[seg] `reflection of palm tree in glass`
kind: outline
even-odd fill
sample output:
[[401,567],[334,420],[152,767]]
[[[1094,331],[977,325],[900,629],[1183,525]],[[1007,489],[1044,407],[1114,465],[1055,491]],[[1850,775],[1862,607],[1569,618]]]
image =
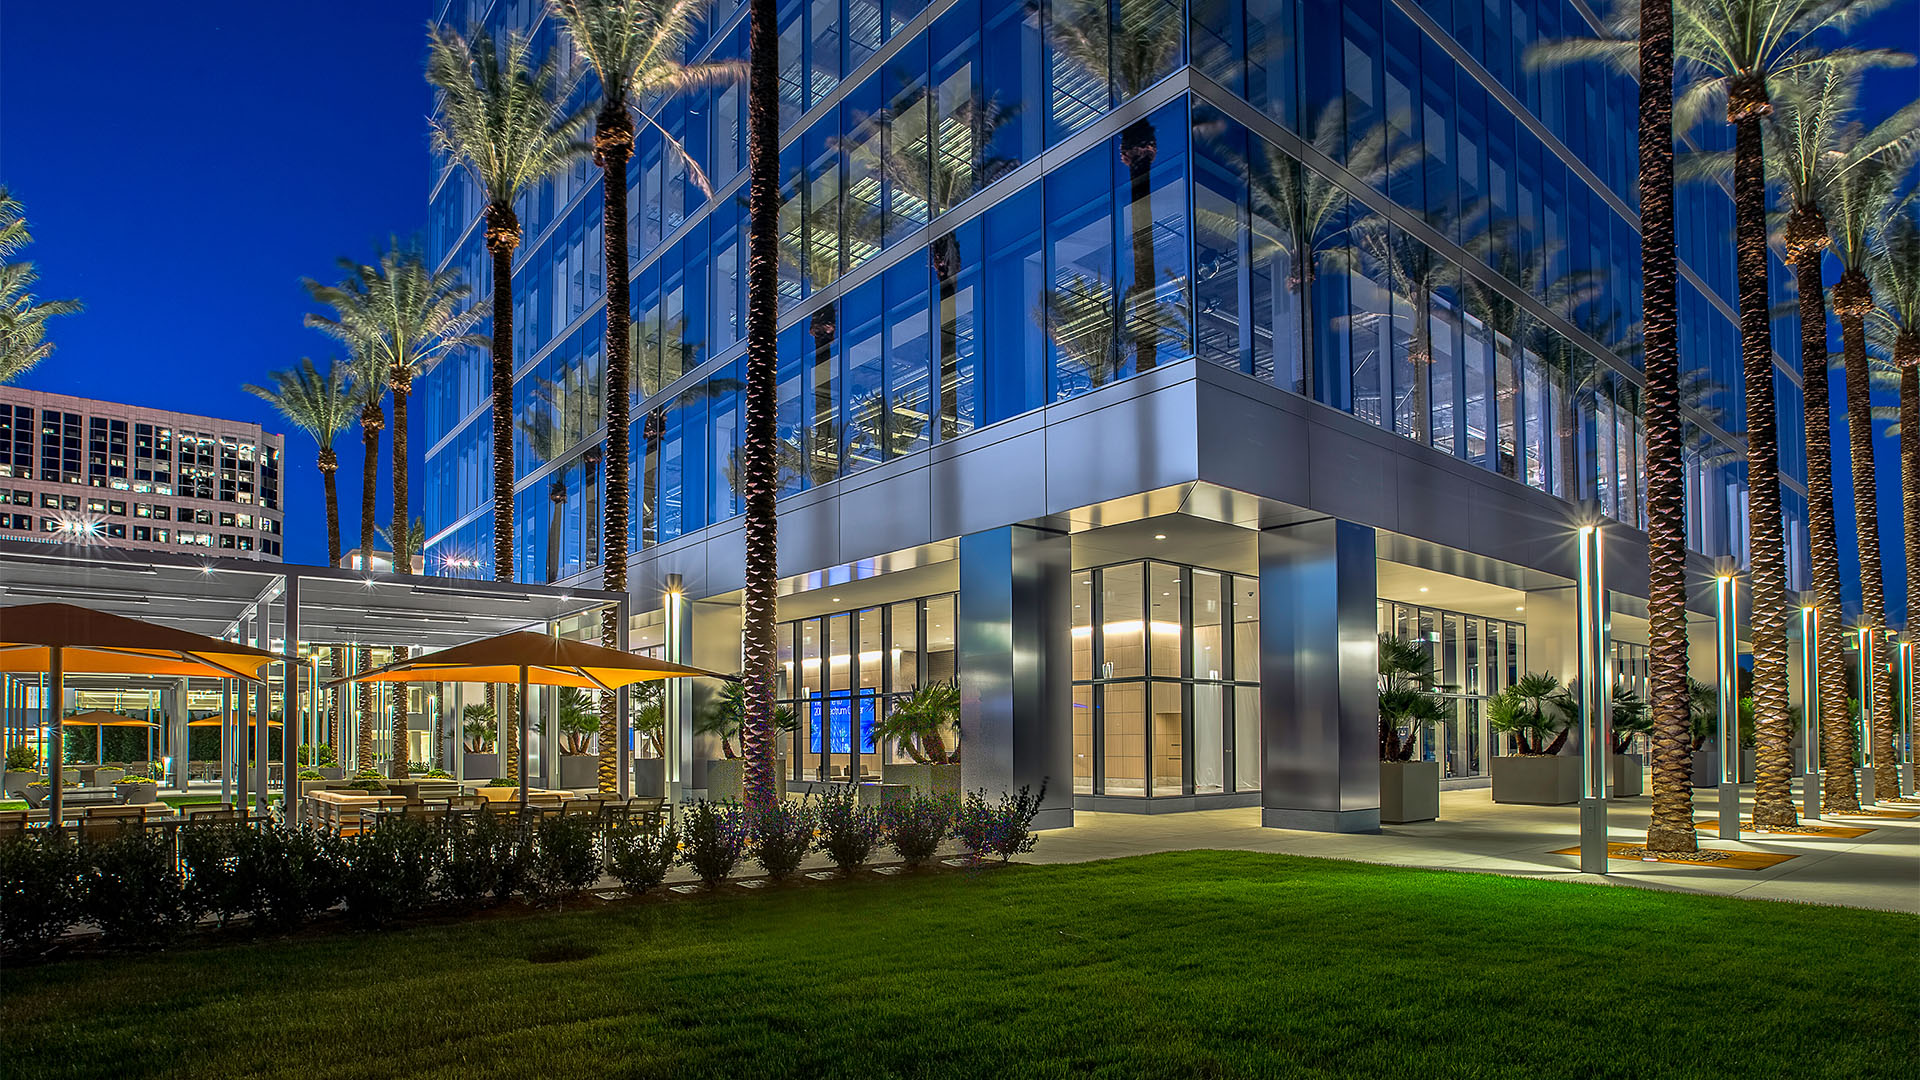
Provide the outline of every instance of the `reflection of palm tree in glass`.
[[[881,111],[872,118],[876,129],[887,134],[847,145],[849,161],[885,184],[897,204],[904,200],[920,218],[946,210],[1010,173],[1019,163],[1003,156],[986,153],[1000,128],[1015,118],[1018,108],[975,94],[947,108],[938,123],[938,152],[929,154],[929,133],[934,127],[933,109],[939,105],[935,91],[922,89],[898,109]],[[931,241],[929,252],[937,283],[940,318],[939,385],[942,439],[960,435],[958,409],[958,320],[955,306],[958,275],[963,262],[957,236],[949,230]],[[857,188],[848,208],[847,223],[850,239],[876,245],[886,232],[879,198],[864,198]]]
[[[533,386],[529,411],[515,421],[527,443],[530,455],[535,463],[549,463],[558,458],[571,444],[567,427],[562,418],[564,411],[564,388],[555,380],[541,379]],[[566,484],[567,467],[559,467],[549,477],[549,514],[545,582],[557,580],[564,507],[568,496]]]
[[[1114,93],[1122,100],[1132,99],[1169,72],[1176,63],[1184,43],[1186,26],[1181,7],[1158,0],[1054,0],[1049,32],[1055,49],[1098,81],[1111,80]],[[1151,169],[1157,156],[1157,131],[1144,115],[1121,131],[1120,158],[1128,169],[1130,228],[1133,252],[1133,282],[1125,294],[1125,323],[1136,356],[1135,370],[1144,371],[1157,365],[1158,335],[1166,329],[1158,309],[1151,201]]]
[[[1411,366],[1411,424],[1414,438],[1425,445],[1431,438],[1430,393],[1428,369],[1433,360],[1431,325],[1433,295],[1457,276],[1450,262],[1437,255],[1423,242],[1378,215],[1369,215],[1353,223],[1350,234],[1363,259],[1380,268],[1385,276],[1384,286],[1393,306],[1412,309],[1412,322],[1405,358]],[[1384,319],[1388,313],[1383,311],[1374,315],[1375,320]],[[1383,344],[1383,355],[1392,347],[1390,341]],[[1382,419],[1392,425],[1392,413]]]
[[[1097,388],[1119,379],[1127,364],[1132,333],[1121,333],[1114,320],[1114,286],[1100,278],[1069,271],[1042,297],[1033,314],[1058,352],[1057,368],[1063,385],[1069,372],[1077,372],[1085,381],[1084,389]],[[1149,327],[1156,334],[1180,334],[1186,332],[1185,304],[1155,301],[1139,315],[1138,325]],[[1059,396],[1063,398],[1083,387],[1061,386]]]

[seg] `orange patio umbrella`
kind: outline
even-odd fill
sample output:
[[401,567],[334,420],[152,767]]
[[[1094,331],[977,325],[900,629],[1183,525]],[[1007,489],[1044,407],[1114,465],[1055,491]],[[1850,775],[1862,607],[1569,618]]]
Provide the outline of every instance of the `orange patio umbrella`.
[[438,682],[515,683],[520,688],[519,802],[523,811],[527,805],[527,733],[529,725],[528,685],[560,686],[611,692],[637,683],[698,676],[732,681],[735,676],[646,657],[583,642],[555,638],[529,631],[515,631],[336,679],[331,685],[349,682]]
[[144,727],[158,726],[153,721],[108,711],[90,711],[64,717],[63,724],[68,725]]
[[[186,727],[222,727],[228,718],[234,718],[237,724],[237,714],[233,713],[211,715],[195,719],[191,719],[187,722]],[[249,711],[247,722],[250,727],[258,724],[258,717]],[[270,727],[283,727],[282,721],[270,718],[268,723]]]
[[[48,673],[52,702],[62,701],[65,677],[68,673],[149,675],[230,678],[259,682],[261,668],[284,658],[263,650],[168,627],[61,603],[44,603],[0,608],[0,673]],[[49,755],[50,821],[60,823],[64,803],[61,753]],[[56,707],[50,733],[54,747],[62,746],[63,722]]]

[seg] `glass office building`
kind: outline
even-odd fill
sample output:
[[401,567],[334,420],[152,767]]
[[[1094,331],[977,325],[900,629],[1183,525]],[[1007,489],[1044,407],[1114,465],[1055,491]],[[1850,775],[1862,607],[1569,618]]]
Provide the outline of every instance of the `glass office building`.
[[[1607,520],[1619,644],[1644,641],[1643,451],[1636,327],[1639,290],[1633,82],[1598,67],[1534,70],[1524,60],[1531,42],[1588,31],[1584,6],[1553,0],[793,0],[780,7],[782,120],[779,416],[787,700],[801,707],[786,766],[798,782],[864,774],[898,752],[854,736],[854,718],[922,679],[958,673],[969,787],[1048,778],[1049,805],[1154,810],[1259,802],[1275,823],[1364,826],[1367,793],[1317,775],[1305,715],[1364,713],[1369,671],[1345,671],[1332,643],[1381,632],[1431,633],[1437,654],[1475,640],[1473,699],[1529,668],[1565,671],[1571,651],[1569,522],[1588,514]],[[737,666],[746,202],[743,85],[719,85],[651,105],[628,178],[634,352],[632,582],[642,635],[707,666]],[[495,525],[514,530],[518,576],[531,582],[598,582],[605,371],[600,178],[584,160],[525,194],[515,274],[515,521],[493,522],[487,357],[466,352],[426,379],[428,569],[452,574],[490,565]],[[1690,545],[1703,559],[1745,559],[1746,478],[1728,198],[1709,184],[1680,197]],[[434,257],[489,288],[476,188],[458,169],[440,169],[430,200]],[[1804,584],[1804,472],[1796,355],[1776,358],[1791,584]],[[536,0],[442,3],[441,20],[531,35],[578,64]],[[1468,701],[1427,753],[1469,779],[1497,749]],[[744,57],[744,7],[718,0],[705,11],[693,57]],[[671,579],[692,599],[686,619],[670,619],[658,597]],[[938,663],[926,611],[952,612]],[[681,779],[697,790],[705,749],[687,747]],[[808,647],[825,675],[803,685]],[[1787,314],[1775,344],[1798,343]]]

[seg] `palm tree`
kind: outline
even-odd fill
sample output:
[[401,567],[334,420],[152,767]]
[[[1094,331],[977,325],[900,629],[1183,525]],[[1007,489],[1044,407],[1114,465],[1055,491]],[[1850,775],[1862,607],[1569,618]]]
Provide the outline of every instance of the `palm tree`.
[[21,204],[4,185],[0,185],[0,385],[8,383],[45,359],[54,348],[45,339],[45,323],[49,318],[76,313],[84,309],[78,300],[41,301],[30,290],[37,280],[37,273],[32,262],[13,262],[10,258],[33,240]]
[[1893,689],[1890,674],[1874,460],[1871,373],[1865,326],[1876,305],[1869,273],[1871,253],[1880,229],[1897,212],[1899,169],[1883,155],[1855,169],[1833,187],[1829,217],[1833,252],[1843,271],[1833,290],[1833,307],[1841,329],[1856,532],[1860,570],[1861,626],[1867,629],[1871,648],[1870,686],[1862,688],[1861,699],[1869,714],[1868,733],[1873,755],[1875,799],[1896,798],[1901,794],[1897,770],[1880,766],[1896,761]]
[[1872,249],[1873,278],[1879,295],[1868,333],[1883,339],[1890,362],[1898,372],[1903,521],[1907,571],[1907,624],[1911,629],[1920,618],[1920,201],[1908,198],[1876,233]]
[[[1810,561],[1819,619],[1815,648],[1818,681],[1829,687],[1845,686],[1841,573],[1833,495],[1827,366],[1827,314],[1822,274],[1824,250],[1829,246],[1829,224],[1825,210],[1852,175],[1911,136],[1912,117],[1897,116],[1866,134],[1855,119],[1861,74],[1841,61],[1804,69],[1776,82],[1774,112],[1765,128],[1769,158],[1789,206],[1783,233],[1785,256],[1797,280],[1807,455]],[[1819,721],[1823,776],[1822,803],[1832,810],[1858,809],[1852,726],[1843,692],[1822,695]]]
[[[1784,534],[1778,475],[1777,419],[1774,408],[1768,278],[1767,184],[1763,122],[1772,110],[1770,89],[1775,82],[1829,61],[1813,48],[1821,37],[1843,30],[1879,6],[1882,0],[1682,0],[1673,10],[1673,51],[1682,87],[1674,102],[1674,131],[1688,132],[1719,108],[1734,131],[1733,191],[1736,269],[1748,446],[1751,621],[1756,732],[1756,782],[1753,820],[1758,828],[1789,827],[1798,821],[1790,796],[1792,719],[1788,702]],[[1640,9],[1622,3],[1604,21],[1602,38],[1545,43],[1532,51],[1539,64],[1603,59],[1629,71],[1638,57]],[[1671,686],[1663,684],[1662,697],[1671,697]],[[1652,148],[1662,154],[1671,152],[1665,144]]]
[[[363,463],[359,543],[360,559],[358,569],[370,574],[377,530],[377,472],[380,453],[380,433],[385,423],[383,405],[387,384],[386,375],[363,342],[355,345],[353,378],[363,443]],[[375,768],[373,730],[376,691],[373,687],[363,684],[358,688],[360,727],[354,768],[364,771]],[[371,667],[371,650],[363,645],[358,648],[358,665],[363,671]]]
[[[685,64],[680,61],[705,6],[702,0],[549,0],[550,5],[565,23],[578,53],[598,78],[601,92],[593,139],[595,163],[602,169],[606,308],[607,396],[606,509],[603,521],[603,589],[626,592],[630,488],[629,439],[631,360],[626,186],[635,137],[634,112],[653,125],[680,156],[703,191],[709,189],[696,164],[654,118],[634,104],[649,103],[738,71],[734,64]],[[603,693],[600,702],[598,789],[609,793],[617,787],[616,698]],[[609,607],[602,616],[602,645],[613,649],[619,642],[616,609]]]
[[[1110,82],[1115,97],[1122,102],[1138,95],[1170,71],[1184,46],[1186,27],[1179,8],[1156,0],[1055,0],[1047,29],[1059,54],[1075,63],[1097,82]],[[1127,338],[1133,349],[1136,372],[1156,366],[1160,335],[1165,329],[1156,313],[1157,301],[1151,195],[1151,169],[1157,156],[1157,134],[1148,117],[1140,117],[1121,131],[1120,158],[1128,169],[1130,230],[1132,237],[1134,280],[1124,297]]]
[[[471,292],[454,269],[433,273],[420,249],[394,242],[372,266],[341,260],[349,276],[340,286],[326,286],[309,280],[306,284],[315,299],[334,308],[334,315],[308,314],[306,323],[345,341],[362,343],[370,367],[377,369],[393,396],[392,539],[408,537],[409,477],[408,413],[411,385],[456,347],[482,343],[466,336],[484,313],[468,302]],[[394,753],[391,765],[395,777],[407,776],[405,694],[396,694]],[[411,574],[410,557],[395,543],[393,565],[395,574]],[[406,646],[394,646],[393,661],[408,659]]]
[[[295,369],[272,373],[270,389],[248,384],[243,389],[272,405],[289,423],[313,437],[318,445],[317,467],[323,478],[329,566],[338,566],[341,554],[341,535],[337,488],[338,459],[333,445],[337,437],[352,424],[356,398],[351,366],[334,359],[323,373],[308,359],[303,358]],[[343,690],[333,691],[332,730],[336,753],[338,732],[343,718],[340,707]],[[330,670],[336,678],[344,675],[344,651],[336,646],[330,652]]]
[[[570,84],[560,75],[558,49],[551,50],[535,67],[530,39],[515,32],[499,43],[482,31],[468,38],[446,26],[430,29],[427,79],[439,92],[431,133],[433,149],[467,168],[484,197],[485,242],[491,261],[491,394],[494,478],[494,571],[496,580],[511,581],[514,575],[513,528],[514,524],[512,274],[513,254],[523,237],[513,203],[523,190],[550,175],[585,150],[581,137],[588,121],[587,111],[569,108]],[[520,724],[514,723],[507,753],[506,777],[518,780]],[[508,692],[506,714],[517,717],[513,691]]]
[[552,50],[534,67],[530,39],[515,32],[499,43],[482,31],[469,39],[448,27],[431,28],[427,78],[440,94],[432,123],[433,149],[466,166],[484,197],[485,242],[492,264],[492,401],[493,415],[495,579],[513,579],[513,499],[512,378],[514,366],[512,328],[512,260],[522,237],[514,202],[524,189],[558,170],[585,150],[581,139],[588,113],[568,106],[570,86],[560,75],[557,50]]
[[747,287],[748,303],[745,411],[741,462],[745,487],[743,620],[742,641],[744,703],[741,736],[744,751],[743,800],[750,811],[771,807],[774,801],[774,743],[773,704],[777,614],[776,427],[778,277],[780,60],[776,0],[749,0],[748,168],[749,204]]

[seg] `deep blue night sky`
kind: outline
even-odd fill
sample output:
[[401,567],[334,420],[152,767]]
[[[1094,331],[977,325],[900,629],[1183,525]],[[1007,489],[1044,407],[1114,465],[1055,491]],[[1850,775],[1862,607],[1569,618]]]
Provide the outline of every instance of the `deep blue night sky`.
[[[413,234],[423,226],[428,172],[424,116],[430,102],[420,74],[428,0],[336,0],[327,4],[218,0],[179,4],[116,0],[90,4],[20,0],[0,12],[0,177],[25,203],[38,240],[29,255],[40,265],[44,295],[82,297],[90,310],[56,324],[57,354],[22,381],[26,386],[286,426],[239,387],[308,355],[324,361],[334,343],[300,325],[309,303],[299,278],[332,279],[338,256],[368,258],[389,233]],[[323,562],[319,480],[309,440],[288,439],[289,561]],[[1882,437],[1876,453],[1890,617],[1901,622],[1905,604],[1896,440]],[[1920,52],[1920,20],[1908,0],[1879,15],[1859,34],[1858,43]],[[1877,116],[1920,94],[1920,74],[1910,70],[1873,76],[1867,102]],[[358,439],[341,440],[343,528],[351,544],[358,531]],[[1835,430],[1842,556],[1854,563],[1851,497],[1844,424]],[[390,520],[383,472],[380,521]]]

